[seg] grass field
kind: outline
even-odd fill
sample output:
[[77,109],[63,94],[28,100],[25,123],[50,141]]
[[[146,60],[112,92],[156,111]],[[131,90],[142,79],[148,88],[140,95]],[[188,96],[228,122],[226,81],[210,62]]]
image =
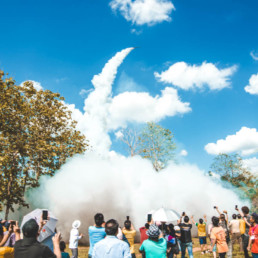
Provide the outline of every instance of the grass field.
[[[195,258],[204,257],[213,257],[213,255],[211,254],[206,254],[202,255],[200,249],[199,242],[198,238],[193,238],[193,246],[194,256]],[[84,258],[88,257],[88,253],[89,247],[81,246],[79,248],[79,258]],[[233,252],[232,257],[241,258],[243,258],[244,257],[244,253],[240,252],[239,249],[239,245],[235,244]],[[136,257],[141,257],[141,255],[138,250],[139,250],[140,244],[135,244]],[[71,253],[68,247],[68,245],[66,251],[69,252],[69,253],[71,257]],[[182,256],[180,254],[176,256],[179,258]],[[188,257],[188,255],[185,256]],[[217,256],[218,258],[218,255]]]

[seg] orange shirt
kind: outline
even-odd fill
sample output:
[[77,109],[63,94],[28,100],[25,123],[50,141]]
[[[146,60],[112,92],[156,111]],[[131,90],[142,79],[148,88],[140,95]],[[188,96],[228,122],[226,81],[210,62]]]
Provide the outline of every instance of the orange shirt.
[[252,240],[252,245],[251,252],[257,254],[258,254],[258,223],[255,227],[251,227],[249,231],[249,234]]
[[220,253],[224,253],[228,251],[228,247],[226,241],[226,235],[224,229],[220,226],[218,227],[213,227],[211,231],[211,235],[210,238],[216,241],[217,246],[219,254]]

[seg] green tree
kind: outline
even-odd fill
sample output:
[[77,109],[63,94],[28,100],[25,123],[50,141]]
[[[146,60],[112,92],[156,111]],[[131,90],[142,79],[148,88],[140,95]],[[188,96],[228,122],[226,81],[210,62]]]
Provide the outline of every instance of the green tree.
[[13,210],[13,205],[16,204],[24,206],[28,206],[24,199],[24,194],[27,189],[31,187],[37,187],[39,184],[39,180],[42,175],[48,175],[53,176],[56,170],[70,157],[77,153],[81,153],[86,150],[88,145],[86,139],[80,132],[76,130],[76,122],[72,120],[71,113],[63,101],[65,99],[58,94],[47,90],[36,90],[31,82],[27,82],[20,86],[15,85],[15,81],[11,78],[6,77],[2,71],[0,71],[0,167],[1,171],[0,178],[0,202],[6,207],[5,216],[8,217],[9,210]]
[[157,172],[164,168],[167,164],[168,161],[174,159],[174,153],[176,146],[174,142],[173,136],[170,130],[164,128],[157,124],[153,122],[148,122],[141,132],[139,136],[139,154],[144,158],[151,160],[153,166]]
[[243,161],[241,157],[237,154],[230,155],[224,153],[217,155],[214,159],[213,163],[211,165],[211,170],[221,176],[221,179],[230,183],[242,191],[246,197],[250,198],[253,204],[253,207],[255,207],[255,203],[257,203],[257,198],[258,194],[257,189],[257,176],[250,172],[250,170],[243,165]]

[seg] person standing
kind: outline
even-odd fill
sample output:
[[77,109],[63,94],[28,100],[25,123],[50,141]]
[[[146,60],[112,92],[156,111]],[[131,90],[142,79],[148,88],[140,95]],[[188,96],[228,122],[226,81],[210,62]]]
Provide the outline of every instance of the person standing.
[[148,239],[148,235],[146,233],[149,228],[150,224],[148,223],[146,223],[144,227],[139,228],[140,234],[140,244],[142,244],[144,240],[147,240]]
[[258,214],[254,213],[251,216],[250,221],[252,225],[249,230],[249,235],[250,237],[248,247],[247,249],[250,251],[251,251],[252,255],[253,258],[258,258]]
[[72,225],[72,229],[70,233],[69,246],[69,247],[71,250],[72,254],[72,258],[78,258],[78,241],[84,236],[81,234],[79,234],[79,232],[78,228],[80,227],[81,223],[79,220],[75,220]]
[[127,243],[123,241],[118,239],[117,237],[119,225],[117,221],[113,219],[107,221],[105,225],[106,238],[103,239],[97,243],[95,245],[93,249],[92,258],[104,258],[102,257],[109,258],[131,258],[130,248],[129,247]]
[[193,223],[197,226],[198,229],[198,233],[199,241],[201,248],[201,254],[204,254],[206,251],[206,246],[207,242],[206,237],[206,228],[207,218],[205,214],[204,217],[204,221],[201,217],[199,220],[199,223],[195,223],[195,222],[192,218]]
[[52,239],[54,248],[54,252],[51,251],[49,247],[38,242],[37,239],[39,232],[39,226],[37,222],[33,219],[30,219],[23,225],[22,230],[24,238],[21,240],[16,241],[14,247],[14,258],[61,258],[61,253],[59,245],[60,239],[60,233],[55,234],[53,238]]
[[139,249],[140,253],[144,254],[146,258],[166,258],[167,247],[167,243],[165,239],[162,236],[160,239],[160,232],[159,228],[155,225],[150,225],[149,230],[145,233],[147,234],[149,238],[143,242]]
[[249,208],[247,206],[243,206],[240,211],[236,206],[236,209],[244,220],[245,220],[245,232],[246,233],[242,234],[242,239],[243,247],[245,258],[249,258],[251,256],[249,256],[247,248],[249,243],[249,232],[251,224],[252,223],[250,221],[251,217],[249,214]]
[[240,223],[238,219],[236,214],[233,214],[232,217],[233,219],[230,221],[229,225],[231,236],[231,249],[234,250],[234,245],[237,241],[238,242],[240,247],[240,251],[242,251],[242,241],[240,231]]
[[185,256],[186,249],[187,247],[189,257],[192,258],[193,258],[192,238],[191,233],[192,225],[188,216],[184,216],[184,223],[179,223],[178,226],[180,227],[181,235],[181,239],[180,237],[181,243],[181,253],[182,251],[181,257],[184,258]]
[[215,244],[217,245],[217,247],[219,255],[220,258],[225,258],[228,250],[228,248],[226,240],[226,235],[225,231],[219,224],[219,218],[215,217],[212,218],[213,227],[211,231],[211,236],[212,242],[211,251],[212,251]]
[[90,226],[88,230],[89,235],[90,247],[88,255],[88,258],[91,258],[92,256],[93,249],[96,243],[97,243],[103,239],[104,239],[106,235],[104,225],[104,218],[103,214],[99,213],[98,213],[94,216],[95,224],[94,226]]
[[124,227],[122,231],[123,235],[124,234],[128,241],[130,245],[130,250],[132,258],[133,258],[137,257],[135,255],[134,243],[134,239],[136,235],[136,231],[133,226],[130,220],[126,220],[124,223]]

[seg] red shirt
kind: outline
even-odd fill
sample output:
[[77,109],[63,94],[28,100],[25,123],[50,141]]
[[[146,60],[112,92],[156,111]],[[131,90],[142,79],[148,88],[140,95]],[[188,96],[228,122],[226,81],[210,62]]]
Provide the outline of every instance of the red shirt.
[[143,241],[148,239],[148,235],[146,233],[148,229],[144,228],[146,227],[142,227],[138,230],[140,230],[140,243],[142,244]]
[[252,245],[251,252],[257,254],[258,254],[258,223],[255,227],[251,227],[249,231],[249,234],[252,240]]

